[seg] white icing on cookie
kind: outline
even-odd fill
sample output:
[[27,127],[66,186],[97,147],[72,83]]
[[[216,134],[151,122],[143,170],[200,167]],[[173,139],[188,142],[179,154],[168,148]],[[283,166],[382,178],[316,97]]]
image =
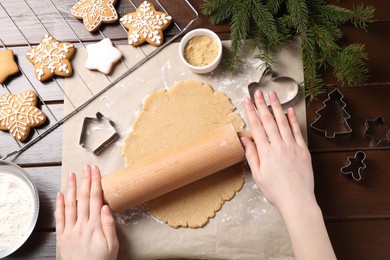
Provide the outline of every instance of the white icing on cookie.
[[165,29],[170,22],[172,17],[165,13],[156,11],[153,6],[149,2],[145,1],[138,7],[137,12],[130,13],[122,17],[120,20],[129,30],[129,39],[128,41],[131,46],[138,43],[140,38],[144,39],[149,40],[159,45],[162,43],[161,40],[160,32]]
[[86,46],[88,57],[85,64],[86,68],[93,70],[97,70],[105,74],[109,74],[113,65],[121,59],[122,53],[118,49],[114,47],[110,39],[106,38],[95,44],[91,44]]

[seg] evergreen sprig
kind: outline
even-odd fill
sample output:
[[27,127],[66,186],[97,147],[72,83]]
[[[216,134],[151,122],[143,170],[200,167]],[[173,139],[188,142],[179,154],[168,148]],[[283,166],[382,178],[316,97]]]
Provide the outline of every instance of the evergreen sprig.
[[351,23],[357,28],[366,30],[367,26],[372,20],[375,9],[371,6],[358,5],[349,9],[326,3],[322,0],[205,0],[202,6],[203,13],[210,16],[210,21],[214,24],[219,24],[227,21],[231,21],[231,46],[227,61],[228,66],[232,72],[238,71],[243,62],[240,57],[240,53],[247,39],[251,39],[251,47],[260,51],[256,57],[264,61],[264,65],[274,70],[277,65],[273,54],[294,38],[298,39],[301,45],[301,53],[305,78],[304,87],[304,95],[312,99],[322,92],[323,82],[318,74],[319,69],[331,67],[337,80],[344,85],[355,85],[364,83],[367,77],[368,71],[365,65],[367,57],[363,44],[351,44],[343,47],[338,43],[343,35],[340,26],[347,23]]

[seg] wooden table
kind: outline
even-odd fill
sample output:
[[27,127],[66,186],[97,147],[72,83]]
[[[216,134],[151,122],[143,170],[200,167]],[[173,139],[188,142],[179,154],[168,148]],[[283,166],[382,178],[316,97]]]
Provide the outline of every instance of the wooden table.
[[[376,6],[375,22],[369,25],[368,32],[356,29],[349,25],[342,27],[345,34],[344,43],[360,42],[365,44],[369,55],[368,66],[371,76],[366,85],[358,87],[344,87],[339,89],[345,95],[346,109],[352,116],[348,121],[353,131],[350,136],[343,136],[329,139],[308,128],[309,146],[312,152],[317,199],[322,209],[334,248],[339,259],[390,259],[390,146],[373,146],[369,139],[363,136],[365,119],[373,119],[381,115],[390,121],[390,72],[388,63],[390,59],[390,5],[387,0],[363,1],[346,0],[336,4],[348,7],[364,2]],[[60,188],[62,131],[61,127],[13,160],[27,170],[38,188],[41,202],[41,207],[38,222],[32,235],[20,249],[9,257],[9,259],[30,258],[42,259],[55,258],[55,224],[53,215],[55,207],[55,197]],[[63,25],[58,13],[62,14],[83,41],[96,41],[102,38],[98,33],[90,34],[83,28],[82,23],[67,14],[73,1],[53,0],[57,10],[51,5],[50,0],[28,0],[29,6],[22,0],[1,0],[0,13],[0,38],[7,47],[19,54],[29,48],[26,42],[9,19],[8,14],[25,33],[30,43],[36,44],[45,33],[40,22],[59,40],[77,40],[69,29]],[[363,173],[363,180],[357,183],[340,174],[340,169],[357,150],[365,151],[367,168]],[[57,82],[51,81],[42,86],[35,81],[44,97],[45,101],[56,115],[62,115],[63,96],[52,90]],[[218,26],[210,25],[208,17],[201,15],[193,27],[206,27],[216,31],[224,40],[229,38],[229,24]],[[307,120],[310,124],[316,117],[315,111],[322,107],[322,102],[326,97],[325,93],[316,101],[307,105]],[[102,32],[108,37],[120,41],[117,32],[123,29],[118,26],[102,26]],[[339,87],[329,71],[325,71],[322,76],[327,84],[326,88],[327,92]],[[6,82],[14,91],[30,83],[17,79]],[[124,5],[126,0],[122,0],[117,9],[122,17],[128,10]],[[27,67],[25,58],[20,54],[17,60],[22,67]],[[196,9],[200,10],[201,0],[190,0]],[[41,20],[38,21],[29,8],[33,9]],[[32,75],[32,65],[29,70],[24,73]],[[1,132],[0,139],[6,134]],[[63,84],[60,78],[57,83]],[[180,16],[179,9],[176,16]]]

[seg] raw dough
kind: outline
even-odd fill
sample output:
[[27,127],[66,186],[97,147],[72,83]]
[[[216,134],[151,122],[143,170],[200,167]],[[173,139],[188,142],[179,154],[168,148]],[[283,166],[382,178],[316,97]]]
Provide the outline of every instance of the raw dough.
[[[152,93],[145,99],[143,107],[133,125],[132,131],[125,140],[123,154],[127,165],[131,164],[153,154],[163,151],[190,138],[227,123],[232,123],[238,132],[246,126],[228,97],[220,92],[214,92],[210,85],[197,81],[183,81],[178,83],[168,91],[162,89]],[[181,227],[187,227],[196,228],[201,227],[207,223],[223,205],[225,201],[232,199],[237,191],[241,189],[244,183],[245,171],[242,165],[237,165],[153,200],[146,204],[146,208],[155,216],[169,225],[176,228]]]

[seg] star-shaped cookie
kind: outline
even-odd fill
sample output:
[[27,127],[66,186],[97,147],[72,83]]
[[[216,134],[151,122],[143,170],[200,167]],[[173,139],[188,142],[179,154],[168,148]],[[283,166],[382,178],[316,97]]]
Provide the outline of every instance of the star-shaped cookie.
[[0,130],[9,131],[16,140],[23,142],[27,138],[32,127],[35,127],[41,125],[46,121],[46,117],[44,113],[36,107],[37,103],[37,98],[36,93],[32,90],[28,90],[18,95],[10,94],[4,94],[0,96]]
[[114,64],[119,61],[122,56],[122,54],[118,49],[114,47],[110,39],[106,38],[95,44],[91,44],[86,46],[87,54],[88,52],[88,57],[85,64],[86,68],[93,70],[97,70],[105,74],[109,74]]
[[154,7],[150,2],[144,1],[138,8],[136,12],[129,13],[120,19],[121,23],[129,30],[128,35],[128,43],[133,46],[137,46],[145,42],[145,41],[149,43],[154,46],[160,46],[163,42],[163,32],[170,24],[172,20],[172,17],[166,13],[162,12],[156,11]]
[[41,81],[45,81],[56,75],[64,77],[70,76],[72,73],[72,68],[71,64],[69,60],[75,51],[73,44],[65,42],[59,42],[52,36],[47,33],[41,41],[39,45],[29,50],[26,54],[27,59],[34,65],[35,75],[37,79]]
[[80,0],[72,7],[71,12],[72,15],[79,19],[83,19],[83,22],[87,30],[90,32],[97,30],[102,23],[112,23],[118,21],[118,16],[116,11],[114,7],[116,0]]
[[8,50],[4,50],[0,51],[0,84],[4,83],[6,79],[10,76],[15,74],[19,72],[19,69],[17,64],[14,59],[14,55],[12,50],[6,49]]

